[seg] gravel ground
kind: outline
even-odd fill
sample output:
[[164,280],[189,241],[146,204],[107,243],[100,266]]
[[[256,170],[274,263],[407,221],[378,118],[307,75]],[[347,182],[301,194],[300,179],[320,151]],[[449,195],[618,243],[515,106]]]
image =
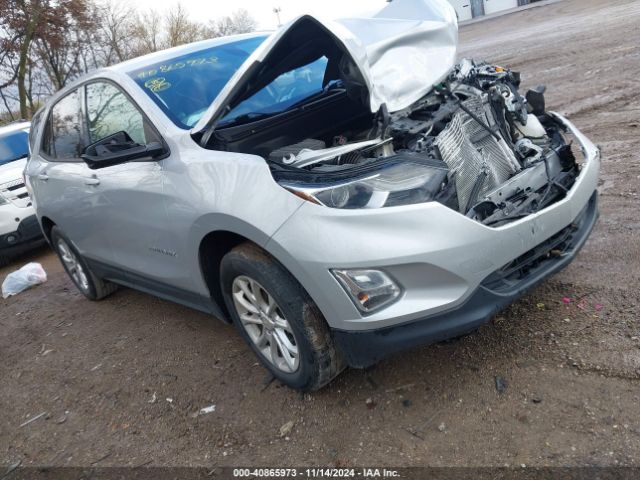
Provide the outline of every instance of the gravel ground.
[[[233,328],[197,312],[125,288],[104,302],[90,303],[77,293],[54,256],[45,248],[0,271],[0,278],[29,259],[42,262],[49,275],[48,283],[0,303],[0,464],[65,466],[149,465],[268,465],[409,466],[432,465],[638,465],[640,457],[640,330],[638,325],[640,274],[640,165],[637,147],[640,118],[640,97],[637,90],[640,71],[640,3],[635,1],[569,0],[466,26],[461,29],[461,55],[483,58],[521,70],[525,85],[548,84],[547,105],[568,116],[602,147],[601,218],[587,245],[573,264],[473,334],[459,340],[425,347],[390,359],[367,371],[347,371],[320,393],[302,395],[269,379]],[[213,413],[199,414],[201,408],[213,405]],[[22,423],[45,411],[43,416],[22,427]],[[290,432],[280,435],[281,428],[289,422]]]

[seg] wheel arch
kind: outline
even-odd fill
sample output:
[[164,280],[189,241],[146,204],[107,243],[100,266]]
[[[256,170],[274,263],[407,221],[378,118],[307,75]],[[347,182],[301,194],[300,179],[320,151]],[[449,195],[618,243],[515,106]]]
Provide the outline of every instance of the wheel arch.
[[51,233],[52,229],[56,224],[49,217],[45,216],[43,216],[40,221],[41,227],[43,233],[45,238],[50,245],[51,243]]
[[257,243],[243,235],[227,230],[218,230],[207,233],[200,242],[198,250],[198,261],[201,274],[211,297],[220,309],[224,316],[223,320],[230,324],[231,318],[225,304],[219,279],[221,262],[223,257],[236,246],[246,242]]
[[189,236],[192,242],[192,251],[197,251],[197,258],[193,258],[193,270],[197,268],[200,272],[202,286],[213,301],[219,308],[226,322],[230,322],[231,318],[225,304],[220,285],[220,265],[223,257],[236,246],[245,242],[252,243],[264,251],[290,271],[286,264],[290,262],[283,262],[268,246],[271,238],[286,220],[288,215],[276,219],[266,228],[259,228],[256,223],[247,221],[227,213],[217,212],[203,215],[193,222]]
[[211,297],[223,313],[225,322],[230,323],[231,318],[225,304],[220,283],[220,268],[223,257],[234,248],[243,243],[250,243],[257,246],[285,269],[301,284],[302,288],[310,294],[307,288],[292,269],[290,259],[283,258],[275,252],[269,246],[268,238],[259,240],[233,230],[228,229],[210,231],[201,239],[198,250],[198,261],[201,274]]

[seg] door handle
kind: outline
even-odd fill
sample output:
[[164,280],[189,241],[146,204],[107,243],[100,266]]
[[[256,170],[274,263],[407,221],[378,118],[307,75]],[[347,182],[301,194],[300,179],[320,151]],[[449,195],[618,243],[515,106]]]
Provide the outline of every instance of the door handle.
[[87,185],[96,186],[100,184],[100,180],[96,177],[92,177],[88,178],[85,178],[85,184]]
[[47,174],[43,173],[39,174],[38,173],[37,177],[39,180],[46,181],[50,178],[49,177]]

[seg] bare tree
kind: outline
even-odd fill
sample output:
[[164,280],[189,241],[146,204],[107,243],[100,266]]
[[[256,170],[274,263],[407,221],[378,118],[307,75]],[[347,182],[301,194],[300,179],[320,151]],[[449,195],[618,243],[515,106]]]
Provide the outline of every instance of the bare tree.
[[18,70],[17,63],[18,58],[16,46],[16,37],[6,37],[7,33],[3,28],[0,34],[0,98],[6,110],[0,116],[0,122],[7,121],[14,121],[16,118],[8,100],[13,100],[9,91],[17,79]]
[[136,37],[136,20],[137,12],[133,7],[125,3],[124,0],[116,0],[114,1],[106,1],[96,6],[95,15],[99,20],[97,23],[101,40],[99,47],[98,52],[102,58],[100,59],[103,64],[107,65],[123,61],[136,56],[136,44],[130,40]]
[[3,29],[3,34],[8,41],[3,43],[3,51],[7,52],[5,57],[9,58],[12,52],[16,59],[15,70],[5,87],[16,80],[18,91],[20,114],[24,119],[29,116],[27,101],[27,91],[25,83],[29,56],[31,45],[35,38],[39,28],[44,19],[47,5],[38,0],[0,0],[0,23]]
[[205,34],[203,26],[196,22],[191,21],[185,9],[181,3],[177,3],[167,14],[165,19],[167,36],[166,42],[168,47],[172,47],[187,43],[190,43],[204,38]]
[[256,29],[257,25],[256,21],[246,9],[238,9],[229,16],[226,16],[216,20],[210,21],[207,30],[208,35],[212,37],[218,37],[252,32]]
[[153,11],[147,12],[137,15],[133,27],[132,35],[135,40],[135,51],[134,56],[137,56],[156,51],[163,48],[164,42],[162,38],[162,19],[160,15],[157,11]]
[[96,28],[95,17],[89,14],[89,4],[84,0],[69,0],[68,8],[64,11],[57,10],[55,19],[50,19],[47,25],[37,37],[36,46],[36,52],[42,65],[56,89],[63,88],[70,80],[87,71],[99,67],[97,63],[86,61],[92,57],[87,54],[91,45],[98,40],[95,35]]
[[0,0],[0,109],[0,121],[9,121],[20,117],[29,119],[44,99],[83,73],[147,53],[207,38],[249,32],[256,28],[257,23],[247,10],[239,9],[231,15],[205,23],[191,19],[183,5],[177,2],[164,16],[156,10],[140,13],[126,0]]
[[[30,114],[29,104],[33,104],[33,100],[29,98],[30,89],[26,86],[32,76],[29,69],[33,46],[37,44],[40,52],[49,64],[51,77],[57,87],[61,87],[69,76],[62,72],[63,58],[67,61],[75,62],[76,53],[71,51],[67,39],[74,33],[74,28],[83,28],[88,20],[86,13],[88,0],[0,0],[0,24],[2,24],[2,37],[12,41],[4,46],[12,51],[15,58],[15,78],[9,78],[11,84],[15,80],[18,93],[18,100],[21,117],[28,118]],[[78,47],[77,39],[72,39]],[[69,71],[69,75],[76,73]]]

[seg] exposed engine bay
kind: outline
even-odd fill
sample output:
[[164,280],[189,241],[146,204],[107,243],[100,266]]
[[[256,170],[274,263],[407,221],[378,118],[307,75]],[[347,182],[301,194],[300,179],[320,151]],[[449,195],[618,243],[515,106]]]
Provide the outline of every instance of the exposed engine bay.
[[355,116],[350,124],[341,125],[338,132],[325,129],[325,133],[260,153],[267,159],[278,182],[303,198],[333,208],[374,208],[437,201],[488,226],[499,226],[538,211],[564,197],[580,171],[570,145],[565,141],[562,125],[551,115],[545,112],[544,87],[529,90],[524,97],[518,91],[520,81],[519,74],[508,69],[463,59],[446,78],[412,107],[389,114],[384,104],[374,116]]

